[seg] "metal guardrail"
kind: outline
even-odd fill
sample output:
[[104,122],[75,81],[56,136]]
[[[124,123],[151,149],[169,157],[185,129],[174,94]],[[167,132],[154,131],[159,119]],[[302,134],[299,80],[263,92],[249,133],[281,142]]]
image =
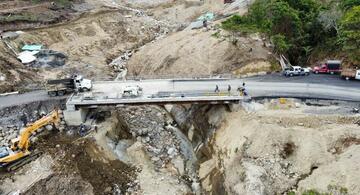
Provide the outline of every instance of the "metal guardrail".
[[234,75],[230,74],[217,74],[213,75],[200,75],[192,76],[176,75],[152,75],[134,76],[134,75],[125,77],[128,80],[142,80],[155,79],[157,80],[164,79],[182,80],[186,80],[193,79],[191,80],[198,79],[229,79],[234,78]]

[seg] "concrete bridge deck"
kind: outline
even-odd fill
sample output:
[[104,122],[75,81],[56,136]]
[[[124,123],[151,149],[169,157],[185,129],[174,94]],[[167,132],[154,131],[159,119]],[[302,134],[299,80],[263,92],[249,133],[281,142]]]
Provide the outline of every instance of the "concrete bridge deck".
[[[228,84],[224,83],[230,79],[199,79],[197,80],[145,80],[137,81],[133,80],[123,81],[98,81],[93,83],[93,88],[91,92],[88,92],[75,94],[68,99],[67,104],[68,109],[74,109],[82,107],[90,107],[106,105],[131,104],[156,104],[179,103],[236,103],[245,99],[249,99],[249,97],[241,96],[239,92],[236,90],[238,86],[241,86],[242,82],[231,85],[232,89],[229,94],[228,89]],[[138,97],[122,97],[121,91],[128,86],[140,86],[144,93]],[[214,92],[216,85],[219,85],[220,92]]]
[[[141,104],[157,104],[180,103],[206,103],[210,104],[223,103],[236,103],[249,99],[249,97],[241,96],[237,90],[237,88],[242,86],[244,79],[230,79],[221,78],[217,79],[170,79],[148,80],[107,81],[97,81],[93,83],[93,88],[91,92],[74,94],[67,100],[67,112],[68,118],[83,118],[85,114],[77,113],[79,109],[90,108],[107,105],[123,105],[128,104],[132,105]],[[275,97],[308,98],[352,101],[360,101],[360,89],[357,85],[348,87],[314,83],[269,82],[253,81],[246,81],[246,89],[249,95],[254,98]],[[139,86],[143,89],[143,93],[140,97],[128,98],[121,97],[121,90],[128,86]],[[213,92],[218,85],[220,92]],[[229,84],[231,87],[231,93],[227,92]]]
[[[100,81],[94,82],[92,91],[90,97],[84,93],[79,93],[72,96],[68,99],[67,104],[68,108],[84,107],[88,105],[126,104],[167,103],[195,102],[228,101],[240,101],[245,98],[240,96],[236,89],[242,86],[244,80],[240,79],[192,79],[172,80],[145,80],[137,81],[133,80],[123,81]],[[344,87],[321,84],[303,83],[269,82],[247,81],[246,88],[249,94],[253,97],[284,97],[307,98],[331,99],[353,101],[360,101],[360,87]],[[143,96],[132,98],[122,98],[121,93],[122,89],[127,86],[135,86],[137,85],[143,88]],[[220,93],[214,93],[216,85],[219,85]],[[227,92],[229,84],[231,87],[231,93]]]

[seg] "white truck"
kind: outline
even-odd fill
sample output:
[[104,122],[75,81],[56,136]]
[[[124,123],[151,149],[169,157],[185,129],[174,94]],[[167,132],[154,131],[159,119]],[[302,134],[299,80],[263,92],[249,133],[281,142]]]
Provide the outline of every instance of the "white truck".
[[122,97],[129,98],[129,97],[132,98],[141,96],[143,93],[142,88],[140,86],[136,85],[137,86],[127,86],[123,88],[122,93]]
[[71,78],[64,79],[48,80],[47,83],[46,88],[49,96],[53,97],[56,96],[62,96],[68,93],[71,93],[75,91],[81,92],[86,91],[90,91],[92,88],[92,81],[88,79],[84,79],[81,75],[76,75]]
[[303,68],[299,66],[292,66],[289,68],[284,70],[283,74],[288,77],[288,76],[292,77],[293,76],[308,76],[310,74],[310,70],[307,68]]
[[343,71],[342,69],[341,76],[341,77],[347,80],[353,79],[360,80],[360,69],[344,69]]

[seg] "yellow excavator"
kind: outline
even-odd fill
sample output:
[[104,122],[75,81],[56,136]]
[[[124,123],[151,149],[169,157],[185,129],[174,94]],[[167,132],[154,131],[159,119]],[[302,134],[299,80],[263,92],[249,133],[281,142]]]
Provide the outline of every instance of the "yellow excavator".
[[35,159],[41,154],[37,151],[29,152],[30,142],[30,136],[39,129],[48,125],[53,124],[57,128],[60,122],[60,118],[59,113],[57,109],[40,119],[29,125],[22,131],[18,137],[11,140],[11,147],[0,147],[0,167],[3,167],[10,171],[14,170]]

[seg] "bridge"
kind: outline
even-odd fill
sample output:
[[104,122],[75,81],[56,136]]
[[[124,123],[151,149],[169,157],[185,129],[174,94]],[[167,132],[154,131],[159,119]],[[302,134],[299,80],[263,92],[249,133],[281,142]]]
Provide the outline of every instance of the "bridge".
[[[115,81],[94,81],[92,92],[80,93],[75,94],[68,98],[66,105],[65,118],[69,123],[77,123],[84,120],[87,108],[93,108],[101,106],[135,105],[146,104],[163,104],[186,103],[199,104],[203,103],[212,104],[225,104],[238,103],[242,101],[249,100],[250,97],[241,95],[236,89],[242,86],[244,79],[218,78],[202,78],[192,79],[161,79],[139,80]],[[245,87],[252,98],[267,98],[281,97],[304,98],[327,99],[335,100],[354,101],[360,101],[360,90],[359,85],[352,85],[348,87],[316,83],[288,82],[270,82],[252,81],[251,79],[246,81]],[[143,90],[143,94],[138,97],[122,97],[121,91],[128,86],[140,86]],[[215,92],[216,85],[219,89],[219,92]],[[227,91],[230,84],[231,92]]]

